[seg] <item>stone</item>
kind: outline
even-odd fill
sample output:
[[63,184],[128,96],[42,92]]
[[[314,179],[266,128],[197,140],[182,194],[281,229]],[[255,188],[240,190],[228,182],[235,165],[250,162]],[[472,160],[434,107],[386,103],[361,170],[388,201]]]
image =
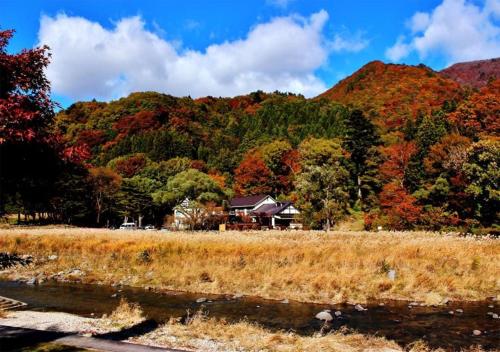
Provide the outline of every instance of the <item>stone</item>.
[[493,315],[492,313],[492,318],[495,319],[499,319],[499,315],[495,313]]
[[392,281],[394,281],[396,278],[396,271],[394,270],[389,270],[387,274],[388,279]]
[[50,255],[49,257],[48,255],[48,260],[53,261],[58,259],[58,256],[56,255]]
[[116,293],[114,294],[113,295],[112,293],[111,298],[115,298],[119,295]]
[[454,311],[450,311],[448,312],[450,315],[454,315],[456,313]]
[[483,333],[479,330],[473,330],[473,334],[474,336],[478,336],[482,334]]
[[379,303],[380,308],[381,307],[385,306],[385,303]]
[[494,308],[494,305],[488,305],[488,308]]
[[238,294],[233,295],[233,299],[238,299],[243,297],[244,295],[240,293],[236,293]]
[[29,279],[26,282],[26,284],[31,285],[36,285],[37,283],[37,279],[33,277]]
[[493,315],[494,313],[490,311],[491,312],[487,312],[487,315]]
[[287,299],[285,299],[280,302],[283,304],[289,304],[289,300]]
[[463,312],[463,310],[461,309],[456,309],[455,311],[458,313],[462,314]]
[[316,319],[321,320],[328,322],[333,320],[333,316],[328,312],[327,311],[324,311],[317,313],[315,317]]
[[419,303],[417,302],[412,302],[408,305],[413,306],[419,306]]
[[340,311],[335,311],[334,314],[337,318],[338,317],[342,315],[342,312]]
[[355,308],[356,311],[366,311],[367,309],[363,307],[359,304],[356,304],[354,308]]
[[196,299],[196,303],[203,303],[207,301],[207,298],[203,297]]

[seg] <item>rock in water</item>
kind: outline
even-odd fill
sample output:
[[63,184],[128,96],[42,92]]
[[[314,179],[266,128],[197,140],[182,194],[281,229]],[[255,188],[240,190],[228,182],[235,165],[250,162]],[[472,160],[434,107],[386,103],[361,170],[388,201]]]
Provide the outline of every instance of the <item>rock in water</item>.
[[354,308],[355,308],[356,311],[366,311],[367,309],[363,307],[359,304],[356,304]]
[[341,311],[335,311],[334,314],[337,318],[338,317],[342,315]]
[[324,311],[317,313],[315,317],[316,319],[321,320],[328,322],[333,320],[333,316],[328,312],[327,311]]
[[196,303],[203,303],[207,301],[207,298],[203,297],[199,298],[196,300]]
[[482,332],[479,330],[473,330],[473,334],[474,336],[478,336],[481,335]]

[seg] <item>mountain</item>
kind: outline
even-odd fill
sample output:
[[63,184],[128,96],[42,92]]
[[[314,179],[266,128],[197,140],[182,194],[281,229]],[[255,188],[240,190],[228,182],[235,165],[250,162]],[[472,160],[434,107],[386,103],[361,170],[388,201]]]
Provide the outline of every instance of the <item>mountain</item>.
[[500,58],[493,58],[495,59],[473,61],[461,63],[457,63],[441,71],[440,74],[446,77],[454,80],[462,85],[478,89],[486,86],[488,82],[494,79],[500,79]]
[[400,127],[408,117],[415,118],[419,113],[430,113],[441,108],[445,102],[457,102],[462,100],[464,96],[464,91],[460,84],[453,80],[445,77],[423,65],[415,66],[391,64],[386,64],[380,61],[374,61],[367,64],[350,76],[342,80],[333,87],[319,96],[319,98],[327,98],[349,106],[359,108],[369,115],[375,123],[383,127]]

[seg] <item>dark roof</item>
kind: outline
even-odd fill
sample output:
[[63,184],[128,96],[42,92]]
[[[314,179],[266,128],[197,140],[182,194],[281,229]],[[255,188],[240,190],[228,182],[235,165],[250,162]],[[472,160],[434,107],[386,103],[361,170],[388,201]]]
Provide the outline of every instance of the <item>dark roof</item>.
[[267,197],[267,195],[261,195],[263,194],[259,195],[255,195],[253,196],[241,197],[233,198],[231,201],[230,206],[233,207],[252,207],[254,206]]
[[294,203],[288,202],[281,202],[283,203],[269,204],[265,204],[256,209],[251,213],[255,215],[267,216],[271,216],[279,213],[285,209],[289,206],[293,204]]

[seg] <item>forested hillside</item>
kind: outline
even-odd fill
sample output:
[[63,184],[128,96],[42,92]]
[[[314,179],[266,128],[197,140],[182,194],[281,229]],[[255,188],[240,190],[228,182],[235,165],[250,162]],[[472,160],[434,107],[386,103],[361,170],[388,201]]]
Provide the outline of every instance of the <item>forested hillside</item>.
[[154,92],[135,93],[113,102],[78,102],[59,112],[52,121],[50,116],[37,129],[51,137],[30,142],[20,142],[14,137],[6,137],[0,145],[2,156],[2,212],[24,214],[29,219],[52,221],[101,226],[119,223],[124,216],[159,224],[186,197],[205,209],[224,204],[234,195],[270,194],[281,200],[292,200],[301,211],[301,222],[313,228],[321,228],[349,217],[363,215],[366,228],[384,227],[393,229],[424,228],[432,229],[453,228],[497,228],[500,194],[498,190],[500,150],[499,134],[500,98],[500,80],[492,80],[479,91],[466,88],[424,66],[389,65],[373,61],[317,98],[309,99],[294,94],[257,92],[233,98],[178,98]]

